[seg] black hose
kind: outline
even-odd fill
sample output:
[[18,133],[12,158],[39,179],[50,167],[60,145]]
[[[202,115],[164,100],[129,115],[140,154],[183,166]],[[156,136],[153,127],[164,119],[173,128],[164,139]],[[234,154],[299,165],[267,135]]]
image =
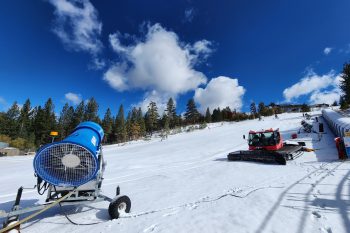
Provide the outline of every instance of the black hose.
[[37,179],[37,193],[38,191],[39,195],[43,195],[48,189],[50,187],[50,183],[49,185],[45,180],[44,182],[41,186],[41,184],[43,181],[43,179],[42,178],[38,176]]
[[[73,221],[63,209],[63,208],[61,203],[59,203],[60,208],[61,212],[71,224],[76,225],[96,225],[102,223],[106,222],[104,221],[89,223],[78,223]],[[55,192],[56,194],[57,192],[55,185],[54,187],[53,185]]]

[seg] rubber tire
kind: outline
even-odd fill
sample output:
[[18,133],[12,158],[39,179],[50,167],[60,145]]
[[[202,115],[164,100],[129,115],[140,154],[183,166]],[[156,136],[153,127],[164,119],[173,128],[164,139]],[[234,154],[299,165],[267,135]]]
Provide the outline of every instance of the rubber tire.
[[108,209],[109,214],[112,220],[113,219],[118,219],[120,214],[118,207],[120,204],[124,202],[126,205],[126,207],[125,212],[128,213],[130,212],[131,206],[131,201],[129,197],[127,196],[121,196],[111,202]]

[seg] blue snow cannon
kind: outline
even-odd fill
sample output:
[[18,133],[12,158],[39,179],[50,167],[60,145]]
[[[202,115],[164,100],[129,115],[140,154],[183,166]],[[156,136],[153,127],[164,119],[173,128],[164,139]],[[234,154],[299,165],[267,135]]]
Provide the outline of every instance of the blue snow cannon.
[[40,148],[35,157],[33,162],[35,173],[46,182],[55,186],[68,187],[78,187],[96,178],[101,168],[101,163],[104,161],[99,161],[99,153],[101,153],[101,141],[103,140],[104,134],[102,127],[99,124],[89,121],[79,124],[68,137],[61,141],[52,143],[44,146]]

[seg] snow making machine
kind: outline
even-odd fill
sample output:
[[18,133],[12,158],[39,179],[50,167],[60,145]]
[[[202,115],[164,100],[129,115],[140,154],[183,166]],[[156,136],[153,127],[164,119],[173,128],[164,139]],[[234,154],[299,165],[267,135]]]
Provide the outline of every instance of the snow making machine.
[[[31,207],[21,208],[20,203],[23,187],[19,187],[16,199],[11,211],[7,212],[0,210],[0,218],[6,218],[0,233],[15,229],[19,230],[20,224],[38,215],[48,209],[56,205],[64,206],[67,205],[76,205],[94,203],[92,202],[106,201],[110,202],[108,210],[109,214],[112,219],[118,218],[121,214],[130,212],[131,202],[128,196],[120,196],[120,190],[119,185],[116,189],[116,196],[112,198],[106,196],[101,193],[101,189],[103,178],[103,174],[106,164],[103,157],[101,142],[104,136],[104,132],[100,125],[93,122],[83,122],[77,126],[69,136],[60,142],[54,142],[46,145],[39,149],[34,158],[33,164],[35,173],[37,180],[36,189],[41,196],[47,191],[47,195],[45,203],[40,205],[36,205]],[[20,221],[19,215],[33,212],[35,213],[21,220]]]
[[282,165],[286,165],[286,161],[296,158],[303,154],[305,144],[304,142],[288,143],[284,142],[278,128],[277,130],[269,129],[270,130],[254,131],[250,131],[248,139],[249,150],[243,150],[232,152],[227,155],[228,161],[237,161],[241,160],[246,161],[254,161],[270,163],[277,163]]

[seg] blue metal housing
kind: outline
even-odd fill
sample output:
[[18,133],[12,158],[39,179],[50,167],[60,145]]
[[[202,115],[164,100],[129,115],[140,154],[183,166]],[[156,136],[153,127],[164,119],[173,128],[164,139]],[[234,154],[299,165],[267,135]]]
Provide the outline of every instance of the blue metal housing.
[[84,122],[79,124],[69,136],[60,142],[57,142],[46,145],[39,150],[36,155],[33,162],[35,173],[44,180],[51,184],[56,186],[73,187],[77,187],[86,183],[95,178],[99,170],[99,165],[98,156],[100,152],[100,147],[104,134],[102,127],[94,122]]
[[104,132],[101,126],[95,122],[87,121],[88,122],[83,122],[79,124],[69,136],[63,140],[61,141],[64,142],[68,142],[75,143],[84,147],[90,150],[96,156],[104,136]]

